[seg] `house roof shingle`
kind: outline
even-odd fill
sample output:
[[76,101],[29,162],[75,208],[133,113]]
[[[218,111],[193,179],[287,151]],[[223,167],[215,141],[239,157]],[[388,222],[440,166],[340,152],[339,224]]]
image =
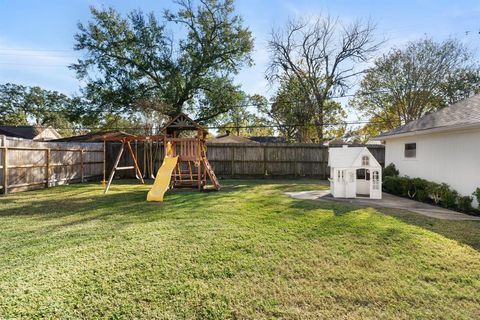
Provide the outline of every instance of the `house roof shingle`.
[[252,136],[248,138],[254,142],[265,143],[286,143],[286,139],[284,137],[274,136]]
[[4,125],[0,126],[0,135],[5,135],[11,137],[27,139],[33,139],[49,127],[35,126],[30,126],[32,125],[24,126],[2,126]]
[[207,140],[208,145],[209,144],[224,143],[258,143],[256,142],[244,137],[232,135],[224,135]]
[[468,126],[476,124],[480,124],[480,93],[471,97],[451,105],[433,113],[428,114],[417,120],[415,120],[393,130],[381,134],[376,138],[385,138],[411,132],[423,131],[426,130],[443,128]]

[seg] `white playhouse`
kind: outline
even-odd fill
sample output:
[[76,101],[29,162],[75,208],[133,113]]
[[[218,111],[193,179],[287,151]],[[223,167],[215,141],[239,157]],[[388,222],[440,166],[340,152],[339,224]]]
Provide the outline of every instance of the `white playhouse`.
[[328,164],[330,168],[330,190],[333,197],[345,198],[368,197],[372,199],[381,199],[382,195],[381,179],[382,179],[382,167],[366,147],[351,147],[345,146],[336,148],[329,148],[329,155]]

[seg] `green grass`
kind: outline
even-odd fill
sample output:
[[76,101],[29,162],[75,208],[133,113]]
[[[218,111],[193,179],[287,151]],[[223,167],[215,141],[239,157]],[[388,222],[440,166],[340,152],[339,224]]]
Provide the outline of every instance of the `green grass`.
[[98,184],[73,185],[0,197],[0,318],[113,318],[212,319],[235,318],[335,319],[380,318],[407,319],[471,319],[480,317],[480,226],[479,222],[441,221],[406,212],[384,211],[327,202],[297,200],[286,196],[282,192],[325,188],[311,181],[231,181],[219,192],[178,191],[167,194],[164,205],[145,202],[148,186],[115,183],[108,195],[103,195]]

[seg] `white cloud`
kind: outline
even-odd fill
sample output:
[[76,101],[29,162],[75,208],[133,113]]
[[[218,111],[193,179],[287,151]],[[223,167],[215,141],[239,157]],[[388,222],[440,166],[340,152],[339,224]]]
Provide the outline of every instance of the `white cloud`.
[[78,82],[75,77],[74,72],[68,69],[68,65],[76,61],[76,53],[67,49],[56,48],[51,50],[44,48],[37,48],[22,44],[15,43],[4,38],[0,38],[0,83],[11,82],[29,85],[38,85],[50,89],[59,90],[68,93],[72,93],[78,89]]

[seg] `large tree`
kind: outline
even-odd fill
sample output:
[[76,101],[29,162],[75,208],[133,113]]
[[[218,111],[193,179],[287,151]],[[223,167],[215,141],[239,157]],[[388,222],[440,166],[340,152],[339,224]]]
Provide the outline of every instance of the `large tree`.
[[419,118],[426,114],[468,97],[480,90],[480,77],[479,68],[467,47],[456,40],[451,39],[440,42],[427,38],[411,42],[403,48],[396,48],[376,60],[363,79],[354,99],[351,104],[359,110],[365,116],[369,118],[369,123],[362,131],[374,135],[385,130],[390,130]]
[[51,126],[58,129],[62,134],[69,134],[80,119],[82,111],[80,110],[79,99],[71,98],[59,92],[44,89],[36,86],[32,87],[8,83],[0,85],[0,124],[7,125],[30,125]]
[[[162,114],[173,115],[181,111],[193,111],[199,120],[206,121],[228,110],[225,103],[237,89],[232,80],[232,76],[242,67],[251,63],[250,54],[253,48],[253,40],[250,32],[243,24],[242,18],[235,13],[232,0],[202,0],[196,1],[180,0],[175,2],[179,8],[176,12],[164,11],[163,20],[159,21],[153,13],[145,14],[140,11],[132,11],[127,17],[123,17],[113,9],[101,10],[92,8],[93,22],[78,25],[79,31],[75,36],[76,42],[75,49],[83,51],[86,57],[72,66],[79,78],[86,82],[83,93],[96,112],[134,113],[140,110],[152,110]],[[177,37],[173,37],[167,27],[175,25]]]
[[[259,103],[258,105],[260,112],[267,115],[275,125],[287,141],[293,141],[302,143],[319,142],[319,138],[315,120],[316,118],[315,109],[310,107],[310,102],[298,80],[293,79],[282,80],[276,93],[272,99],[272,103]],[[338,134],[342,132],[337,130],[344,127],[343,122],[347,115],[340,104],[330,99],[328,99],[323,102],[324,109],[329,111],[323,114],[323,129],[322,134],[325,139],[338,138]]]
[[238,136],[269,136],[274,134],[274,129],[271,125],[271,122],[262,115],[255,111],[258,105],[263,104],[266,99],[259,95],[249,96],[240,90],[234,99],[230,101],[231,105],[228,112],[221,116],[216,123],[219,133],[224,133],[228,131],[232,132]]
[[268,79],[272,82],[288,83],[292,81],[299,86],[299,90],[302,94],[301,100],[305,113],[311,115],[319,141],[324,140],[327,120],[331,118],[331,113],[337,112],[337,105],[328,102],[333,95],[341,95],[350,88],[353,79],[363,71],[363,62],[367,61],[380,45],[374,38],[374,26],[370,23],[355,22],[348,25],[343,24],[339,19],[326,16],[321,16],[313,20],[293,19],[289,21],[284,29],[273,32],[269,45],[271,59],[267,75]]

